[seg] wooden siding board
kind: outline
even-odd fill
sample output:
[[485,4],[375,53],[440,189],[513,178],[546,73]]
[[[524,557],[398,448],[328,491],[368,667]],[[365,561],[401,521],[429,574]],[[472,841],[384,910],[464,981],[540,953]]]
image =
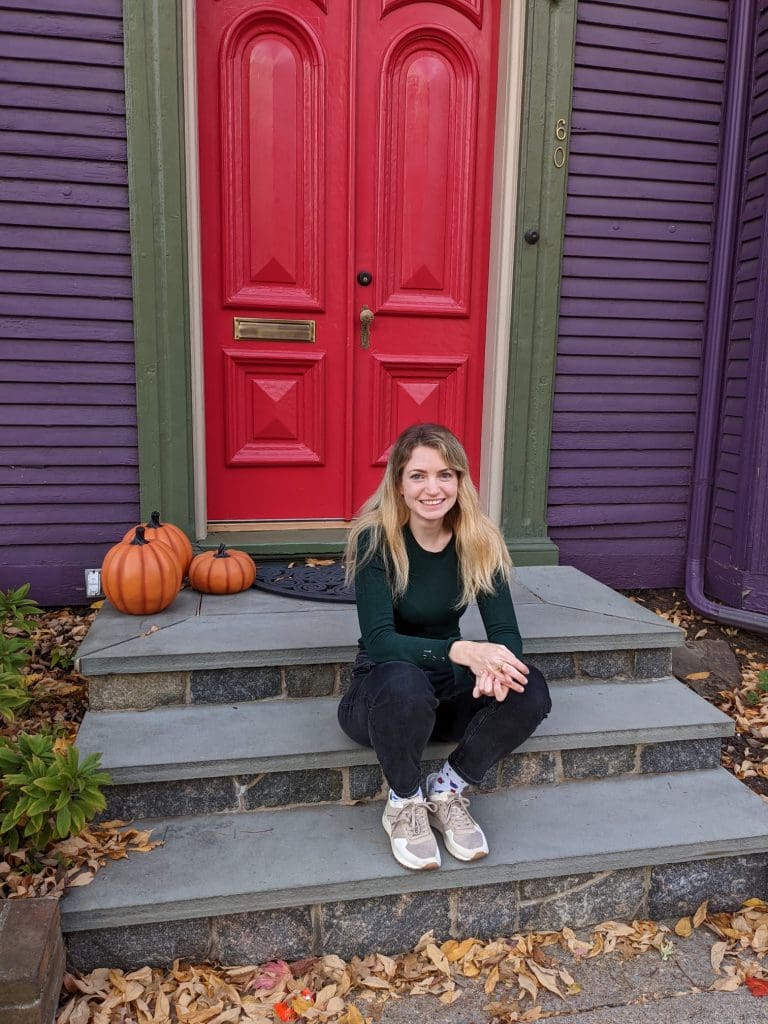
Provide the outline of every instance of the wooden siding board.
[[[67,0],[66,11],[71,15],[96,15],[103,19],[111,18],[119,20],[122,18],[122,0]],[[35,0],[34,6],[35,12],[49,12],[55,14],[60,14],[62,10],[62,0]],[[0,0],[0,10],[15,10],[28,11],[30,7],[30,0]]]
[[122,43],[122,24],[117,20],[96,15],[92,16],[79,13],[44,12],[37,10],[24,10],[16,11],[6,8],[3,18],[3,32],[10,34],[33,35],[37,37],[49,37],[54,40],[64,39],[71,40],[106,41]]
[[[549,498],[550,535],[560,549],[561,557],[614,585],[680,585],[684,570],[685,536],[711,244],[727,37],[728,5],[698,0],[672,5],[628,0],[606,3],[584,0],[579,4],[567,205],[555,389]],[[649,544],[657,557],[649,577]]]
[[123,48],[121,42],[106,42],[77,39],[63,41],[59,39],[5,32],[0,35],[0,57],[9,58],[24,59],[42,64],[49,69],[61,63],[84,65],[91,64],[123,68]]
[[114,90],[78,88],[74,89],[63,88],[59,85],[35,84],[26,82],[12,83],[5,81],[3,88],[4,108],[23,108],[27,113],[41,111],[83,112],[88,111],[90,115],[125,115],[125,102],[123,93]]
[[[626,7],[630,8],[633,28],[651,33],[654,38],[661,37],[662,42],[669,41],[669,46],[674,46],[676,37],[688,38],[691,31],[691,20],[686,14],[695,14],[697,35],[714,41],[722,47],[722,10],[715,20],[710,20],[701,11],[702,5],[693,3],[686,5],[677,1],[672,9],[661,0],[658,4],[647,3],[640,7],[634,1],[624,5],[618,0],[607,3],[602,0],[580,0],[579,17],[581,25],[615,26],[620,29],[626,29],[627,15]],[[713,2],[712,7],[717,8],[717,4]]]
[[[57,448],[43,444],[39,445],[29,444],[23,437],[17,444],[0,444],[0,460],[9,467],[26,468],[67,467],[71,472],[70,482],[76,479],[79,466],[121,466],[138,467],[138,461],[135,445],[106,447],[102,443],[79,449],[76,445]],[[6,543],[4,535],[2,539]]]
[[125,185],[83,185],[79,184],[2,178],[0,182],[0,201],[7,203],[43,204],[66,210],[72,208],[80,209],[109,208],[115,210],[127,210],[128,206]]
[[4,31],[0,43],[3,59],[4,108],[0,114],[0,152],[4,154],[0,198],[0,480],[3,489],[0,588],[32,581],[34,594],[42,603],[83,601],[83,568],[100,564],[104,551],[139,517],[131,275],[122,55],[122,6],[120,0],[0,1]]
[[84,160],[60,159],[51,139],[49,154],[31,157],[25,154],[4,155],[2,163],[5,176],[16,178],[27,177],[31,180],[66,183],[105,184],[116,184],[127,188],[127,173],[125,163],[101,160]]
[[[60,64],[56,67],[56,83],[63,89],[95,89],[112,91],[121,95],[124,87],[124,77],[122,64],[114,67],[94,65]],[[42,74],[39,63],[15,58],[14,54],[3,59],[3,81],[9,83],[18,83],[39,84],[41,80],[47,80],[50,76]]]

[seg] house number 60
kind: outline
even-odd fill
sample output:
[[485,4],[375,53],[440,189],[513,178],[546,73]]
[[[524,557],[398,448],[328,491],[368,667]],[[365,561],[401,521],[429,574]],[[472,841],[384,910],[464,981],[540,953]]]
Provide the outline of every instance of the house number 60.
[[[567,137],[566,118],[559,118],[556,122],[554,135],[556,139],[561,142],[565,141]],[[564,146],[560,145],[555,148],[553,155],[553,162],[558,169],[563,168],[566,160],[566,152]]]

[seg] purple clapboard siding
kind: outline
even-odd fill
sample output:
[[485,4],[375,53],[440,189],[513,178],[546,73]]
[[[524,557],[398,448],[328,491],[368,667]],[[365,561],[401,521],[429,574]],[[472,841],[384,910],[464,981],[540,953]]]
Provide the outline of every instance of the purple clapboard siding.
[[676,586],[683,582],[686,526],[714,208],[728,22],[727,0],[688,0],[672,5],[659,0],[579,0],[578,18],[548,508],[550,535],[560,549],[560,558],[615,586]]
[[138,482],[126,151],[121,0],[0,0],[4,103],[0,119],[0,397],[0,589],[31,582],[33,595],[43,604],[84,603],[83,568],[99,565],[106,549],[138,519]]
[[752,58],[750,103],[741,188],[741,204],[732,289],[729,329],[724,371],[724,397],[720,412],[719,441],[705,571],[706,593],[735,607],[768,612],[768,582],[764,538],[764,511],[754,508],[765,489],[765,478],[753,432],[765,398],[765,364],[768,339],[765,322],[768,243],[766,208],[768,201],[768,1],[760,0]]

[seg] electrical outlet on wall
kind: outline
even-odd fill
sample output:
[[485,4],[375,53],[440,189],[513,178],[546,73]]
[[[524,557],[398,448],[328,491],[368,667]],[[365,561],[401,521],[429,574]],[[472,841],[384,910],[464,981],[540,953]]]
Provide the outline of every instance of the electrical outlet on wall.
[[86,597],[91,598],[95,598],[101,595],[101,568],[85,569],[85,579]]

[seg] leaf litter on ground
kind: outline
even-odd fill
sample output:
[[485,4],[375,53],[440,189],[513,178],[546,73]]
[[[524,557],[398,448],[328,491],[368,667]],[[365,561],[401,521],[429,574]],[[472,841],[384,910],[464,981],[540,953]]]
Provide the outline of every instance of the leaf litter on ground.
[[110,860],[124,859],[130,853],[146,853],[162,844],[162,840],[151,840],[151,830],[139,830],[120,820],[88,825],[76,836],[51,843],[43,853],[32,853],[22,848],[12,853],[6,846],[0,850],[0,899],[13,899],[44,896],[61,897],[67,888],[88,885],[99,870]]
[[373,1024],[387,1000],[426,994],[449,1006],[461,998],[463,988],[476,981],[490,1000],[485,1009],[498,1024],[535,1021],[559,1014],[542,1008],[538,998],[548,991],[564,1002],[582,990],[573,973],[554,953],[562,950],[575,964],[612,953],[625,959],[651,953],[666,959],[674,949],[674,941],[685,941],[695,930],[706,927],[716,938],[710,952],[715,979],[710,990],[730,992],[745,984],[756,997],[768,992],[768,971],[763,963],[768,947],[768,903],[758,898],[747,900],[736,913],[709,913],[706,901],[692,915],[680,919],[673,928],[647,920],[607,921],[594,927],[586,940],[567,927],[558,932],[534,932],[484,941],[473,937],[439,942],[430,930],[411,951],[394,957],[375,952],[346,961],[335,955],[313,957],[291,963],[279,959],[262,965],[222,966],[188,964],[177,959],[169,970],[145,966],[129,973],[102,967],[86,975],[65,974],[63,1000],[56,1024],[172,1024],[273,1024],[277,1021],[333,1022],[337,1024]]

